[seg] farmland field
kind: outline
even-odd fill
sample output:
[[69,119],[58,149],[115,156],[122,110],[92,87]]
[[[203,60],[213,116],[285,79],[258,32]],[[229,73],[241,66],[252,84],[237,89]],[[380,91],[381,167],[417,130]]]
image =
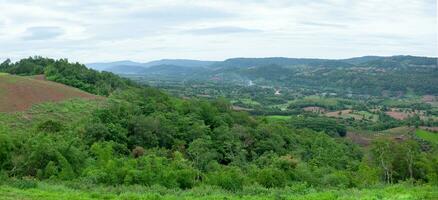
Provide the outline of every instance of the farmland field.
[[415,132],[418,137],[429,142],[436,144],[438,144],[438,133],[434,132],[430,132],[425,130],[417,129],[419,130],[415,130],[417,131]]
[[49,81],[47,81],[30,77],[26,77],[4,74],[0,74],[0,112],[10,112],[27,110],[35,104],[46,102],[62,101],[67,99],[76,98],[92,99],[97,97],[96,96],[82,91],[72,87]]

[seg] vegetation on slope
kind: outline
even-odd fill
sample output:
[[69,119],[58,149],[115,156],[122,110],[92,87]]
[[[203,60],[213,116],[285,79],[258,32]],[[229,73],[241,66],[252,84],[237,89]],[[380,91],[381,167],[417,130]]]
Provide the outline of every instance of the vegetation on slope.
[[[405,181],[417,184],[438,185],[438,156],[436,147],[424,149],[421,143],[411,138],[400,140],[385,138],[378,139],[365,150],[341,136],[345,133],[345,127],[338,125],[336,120],[322,118],[318,121],[313,121],[309,118],[292,118],[284,120],[269,120],[265,117],[255,117],[243,112],[233,111],[230,103],[222,98],[210,101],[195,99],[183,99],[172,97],[154,88],[126,83],[128,87],[113,87],[105,104],[76,100],[59,104],[48,103],[21,114],[3,113],[0,118],[0,174],[7,181],[26,178],[31,180],[76,183],[80,185],[101,185],[107,187],[162,187],[180,192],[176,195],[205,187],[221,188],[219,194],[213,193],[213,197],[245,198],[240,192],[255,191],[254,198],[271,198],[284,191],[293,198],[293,187],[300,184],[305,188],[328,188],[337,189],[377,187],[383,184],[393,184]],[[21,190],[8,186],[0,186],[0,192],[11,196],[35,198],[32,192],[40,192],[52,198],[60,196],[51,189],[40,188]],[[83,65],[66,63],[61,65],[48,65],[77,73],[73,78],[66,76],[57,69],[53,69],[59,77],[55,81],[76,80],[80,83],[87,82],[87,77],[80,74]],[[314,194],[304,193],[302,198],[325,198],[347,197],[347,193],[329,190]],[[390,189],[365,189],[361,195],[373,197],[373,192],[387,196],[396,193]],[[431,198],[430,186],[419,186],[418,193]],[[406,191],[408,197],[418,190],[414,187],[394,186]],[[100,85],[109,85],[113,82],[124,82],[124,79],[115,76]],[[89,197],[87,192],[74,190],[65,195],[85,195],[84,199]],[[149,198],[148,194],[132,194],[136,198]],[[165,198],[177,198],[168,193]],[[43,67],[49,75],[50,67]],[[24,123],[25,118],[32,123]],[[261,195],[258,191],[268,191]]]

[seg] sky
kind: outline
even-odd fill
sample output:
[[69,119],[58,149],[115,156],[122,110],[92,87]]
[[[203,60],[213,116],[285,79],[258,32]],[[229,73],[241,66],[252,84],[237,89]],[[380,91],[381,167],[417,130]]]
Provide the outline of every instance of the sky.
[[209,60],[222,60],[234,57],[273,57],[342,58],[369,55],[403,55],[438,56],[437,31],[437,0],[225,0],[221,1],[167,0],[154,1],[134,0],[77,0],[73,1],[35,0],[0,0],[0,60],[10,58],[14,60],[35,55],[54,58],[67,58],[71,61],[86,62],[106,62],[120,60],[130,60],[142,62],[167,58],[179,58]]

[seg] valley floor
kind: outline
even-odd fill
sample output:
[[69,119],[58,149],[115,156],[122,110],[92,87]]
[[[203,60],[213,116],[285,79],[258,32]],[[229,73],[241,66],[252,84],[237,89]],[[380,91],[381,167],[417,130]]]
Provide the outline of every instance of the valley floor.
[[169,190],[164,188],[158,187],[128,186],[130,187],[87,187],[79,186],[80,189],[74,189],[74,184],[70,186],[43,182],[35,182],[31,184],[25,183],[4,184],[0,186],[0,199],[9,200],[15,199],[36,200],[81,199],[79,200],[98,199],[143,199],[147,200],[152,199],[156,200],[199,199],[207,200],[240,199],[260,200],[271,199],[319,199],[341,199],[345,200],[366,199],[401,199],[405,200],[418,199],[438,199],[438,187],[425,185],[419,186],[414,186],[407,184],[400,184],[388,186],[381,186],[368,189],[320,190],[300,186],[294,187],[288,187],[281,189],[247,188],[240,192],[233,193],[211,187],[199,187],[189,190]]

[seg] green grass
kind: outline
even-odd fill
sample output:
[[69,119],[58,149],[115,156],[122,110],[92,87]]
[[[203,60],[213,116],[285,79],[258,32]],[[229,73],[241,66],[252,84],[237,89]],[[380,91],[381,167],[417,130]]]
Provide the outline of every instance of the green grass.
[[418,129],[419,130],[415,130],[417,131],[415,132],[418,137],[429,142],[436,144],[438,144],[438,133],[435,133],[424,130]]
[[404,107],[404,108],[412,106],[414,104],[423,103],[420,98],[416,97],[418,98],[414,98],[396,99],[386,99],[380,104],[390,107]]
[[274,115],[273,115],[268,115],[270,116],[266,116],[267,119],[271,121],[283,121],[291,119],[291,116]]
[[240,99],[241,102],[247,105],[255,106],[259,106],[262,105],[258,102],[251,99]]
[[87,116],[91,116],[94,109],[105,104],[105,100],[101,99],[96,100],[76,99],[71,99],[64,101],[55,103],[51,102],[38,104],[33,106],[30,110],[21,112],[11,113],[4,113],[0,112],[0,126],[6,127],[12,130],[21,130],[25,131],[33,128],[38,124],[47,120],[68,121],[68,125],[70,125],[74,127],[81,123],[82,120],[87,119]]
[[317,106],[325,108],[331,107],[335,107],[339,105],[339,99],[337,98],[329,98],[317,96],[313,95],[314,96],[307,96],[302,99],[297,99],[289,102],[289,106],[295,107],[299,107],[299,108],[303,107],[312,106]]
[[88,186],[69,186],[62,184],[58,184],[40,182],[33,184],[29,187],[25,185],[9,184],[0,185],[0,197],[4,200],[13,200],[17,199],[36,200],[79,199],[81,200],[98,199],[118,199],[129,200],[133,199],[156,200],[210,200],[241,199],[256,200],[283,199],[287,200],[291,199],[306,200],[324,200],[338,199],[345,200],[368,199],[402,199],[407,200],[434,199],[438,199],[438,187],[425,185],[417,186],[402,184],[365,189],[346,189],[342,190],[322,189],[320,190],[306,187],[301,184],[294,186],[276,189],[268,189],[256,187],[246,188],[239,192],[234,193],[222,190],[218,188],[207,186],[199,187],[188,190],[172,190],[160,187],[128,186],[107,187],[97,186],[92,187]]

